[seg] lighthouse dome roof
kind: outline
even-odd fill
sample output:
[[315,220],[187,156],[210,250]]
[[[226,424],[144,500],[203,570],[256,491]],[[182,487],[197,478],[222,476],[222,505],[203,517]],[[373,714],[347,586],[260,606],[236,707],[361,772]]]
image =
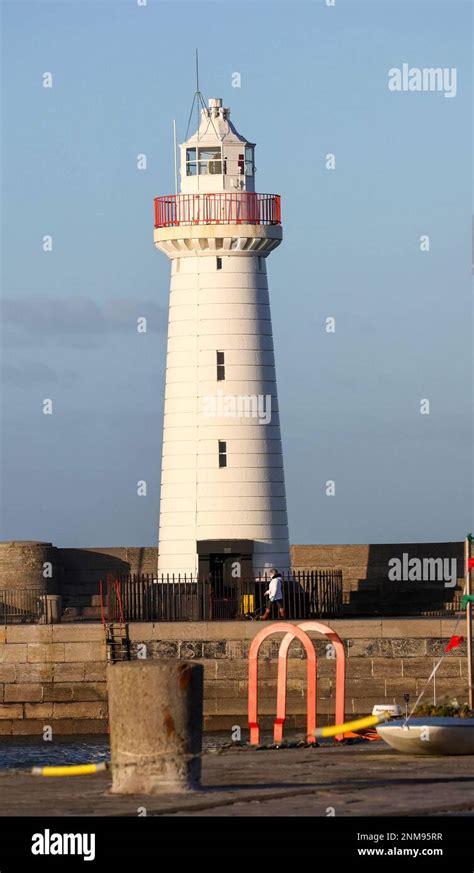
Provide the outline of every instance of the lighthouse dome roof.
[[254,145],[239,133],[230,120],[230,109],[222,106],[222,98],[210,98],[208,102],[208,108],[201,108],[200,121],[198,131],[183,144],[188,146],[199,143],[201,145],[225,142],[228,143],[242,143]]

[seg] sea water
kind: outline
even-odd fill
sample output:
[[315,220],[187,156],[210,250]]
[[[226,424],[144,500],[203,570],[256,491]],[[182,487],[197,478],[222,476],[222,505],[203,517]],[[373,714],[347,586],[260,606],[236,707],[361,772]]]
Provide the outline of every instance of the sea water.
[[[109,736],[92,736],[69,736],[59,737],[52,741],[44,741],[36,737],[0,737],[0,770],[11,769],[29,769],[35,766],[54,766],[93,763],[99,763],[110,759]],[[217,750],[232,743],[230,731],[203,733],[203,751]],[[284,737],[289,741],[302,739],[302,732],[289,731]],[[264,731],[261,737],[261,743],[272,743],[272,733]],[[248,731],[242,731],[242,743],[248,742]]]

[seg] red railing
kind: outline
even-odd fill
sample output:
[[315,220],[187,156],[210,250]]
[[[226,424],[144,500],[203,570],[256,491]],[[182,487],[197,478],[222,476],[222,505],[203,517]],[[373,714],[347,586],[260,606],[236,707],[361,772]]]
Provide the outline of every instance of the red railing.
[[218,193],[183,194],[162,196],[155,198],[155,228],[186,225],[209,224],[236,224],[279,225],[281,221],[280,195],[261,194],[250,192],[233,193],[224,192]]

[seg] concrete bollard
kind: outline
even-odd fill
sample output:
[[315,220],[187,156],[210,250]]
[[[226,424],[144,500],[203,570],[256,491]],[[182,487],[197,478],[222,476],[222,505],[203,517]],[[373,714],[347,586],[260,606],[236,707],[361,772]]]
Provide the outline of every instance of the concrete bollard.
[[107,665],[107,687],[109,706],[112,778],[112,794],[156,794],[187,791],[199,786],[201,771],[203,692],[203,665],[174,659],[156,660],[139,659]]

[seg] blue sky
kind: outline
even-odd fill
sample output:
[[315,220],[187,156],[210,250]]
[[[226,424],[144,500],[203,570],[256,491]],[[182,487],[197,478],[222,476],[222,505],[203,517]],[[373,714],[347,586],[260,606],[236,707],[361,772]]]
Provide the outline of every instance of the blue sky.
[[[470,3],[454,0],[361,2],[337,0],[333,9],[323,2],[153,2],[35,2],[2,2],[3,63],[2,370],[2,539],[48,539],[61,546],[154,545],[157,538],[169,261],[153,248],[153,196],[173,191],[172,118],[183,141],[194,88],[194,49],[198,46],[204,96],[222,96],[240,133],[257,143],[257,190],[282,195],[284,242],[268,261],[285,463],[291,542],[314,543],[460,540],[473,524],[471,263],[472,39]],[[409,66],[457,68],[457,95],[388,91],[389,68]],[[136,317],[148,317],[148,334],[136,333]],[[53,416],[42,415],[43,398],[53,398]],[[325,154],[336,154],[336,170],[325,170]],[[419,252],[420,235],[430,236],[430,252]],[[326,317],[336,317],[336,334],[325,333]],[[137,497],[136,482],[147,480],[147,497]],[[42,88],[43,72],[53,73],[53,88]],[[147,170],[137,171],[137,154],[147,155]],[[336,497],[326,497],[325,482],[336,482]],[[53,236],[53,252],[44,253],[41,240]],[[420,415],[420,399],[430,400],[430,415]],[[232,73],[241,74],[241,88],[232,88]]]

